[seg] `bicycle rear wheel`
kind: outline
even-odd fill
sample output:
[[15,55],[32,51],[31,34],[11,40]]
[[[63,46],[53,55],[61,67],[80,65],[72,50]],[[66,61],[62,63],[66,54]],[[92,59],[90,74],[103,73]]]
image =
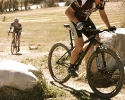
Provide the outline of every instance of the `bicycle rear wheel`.
[[[122,87],[124,82],[124,68],[120,59],[120,58],[115,52],[108,48],[98,48],[96,53],[95,51],[90,57],[89,62],[88,60],[87,70],[87,74],[88,82],[91,88],[94,92],[94,93],[103,98],[111,98],[118,94]],[[99,64],[100,64],[100,72],[97,68],[97,64]],[[98,55],[98,61],[99,61],[98,63],[96,62],[96,58]]]
[[11,43],[11,54],[13,55],[17,54],[18,50],[17,47],[17,43],[16,39],[13,39]]
[[61,43],[56,43],[58,44],[54,44],[51,49],[49,53],[48,59],[48,63],[49,71],[52,77],[56,82],[63,83],[69,80],[70,76],[67,70],[69,66],[70,51],[65,45]]

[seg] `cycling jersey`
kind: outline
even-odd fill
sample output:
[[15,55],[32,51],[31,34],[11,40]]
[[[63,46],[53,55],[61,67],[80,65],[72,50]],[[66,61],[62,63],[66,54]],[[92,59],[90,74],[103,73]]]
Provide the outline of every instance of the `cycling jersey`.
[[[84,26],[87,27],[91,26],[93,29],[97,29],[96,28],[94,24],[90,18],[88,16],[87,18],[88,12],[90,16],[91,13],[87,11],[91,9],[92,8],[94,8],[98,5],[95,4],[95,0],[86,0],[86,1],[82,7],[82,0],[75,0],[70,4],[72,5],[70,5],[75,12],[74,11],[74,16],[81,22],[83,22]],[[74,38],[77,38],[82,37],[82,33],[87,37],[89,37],[93,34],[84,30],[81,31],[76,29],[76,27],[75,23],[71,22],[70,23],[70,24],[74,30]],[[102,1],[104,0],[100,0]]]
[[16,24],[13,22],[12,24],[11,22],[10,29],[14,28],[13,31],[14,32],[20,32],[18,31],[22,30],[22,25],[20,23]]
[[83,22],[83,20],[84,22],[87,15],[87,10],[91,9],[92,7],[93,9],[94,4],[94,0],[87,0],[83,6],[81,8],[82,2],[81,0],[73,0],[75,1],[71,3],[71,6],[74,11],[75,11],[74,15],[78,20]]

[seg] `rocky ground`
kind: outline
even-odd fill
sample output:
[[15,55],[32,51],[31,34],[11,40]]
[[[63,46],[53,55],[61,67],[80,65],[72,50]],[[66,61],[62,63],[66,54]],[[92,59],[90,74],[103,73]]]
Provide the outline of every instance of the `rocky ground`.
[[[82,100],[104,100],[104,99],[97,97],[90,88],[88,84],[87,85],[87,80],[84,79],[86,78],[83,78],[80,80],[75,81],[75,80],[71,78],[69,81],[63,84],[59,84],[55,82],[54,82],[49,73],[48,69],[44,67],[42,68],[41,66],[41,70],[42,70],[47,83],[51,86],[52,85],[53,85],[67,91],[72,95],[74,96],[74,99],[71,100],[79,100],[77,99]],[[45,54],[47,57],[48,53],[49,52],[36,52],[35,50],[33,51],[29,50],[29,47],[28,46],[24,46],[24,48],[22,45],[21,50],[18,54],[19,55],[11,55],[10,51],[10,47],[2,52],[0,52],[0,61],[7,60],[11,60],[9,59],[14,60],[20,62],[25,59],[28,58],[35,58],[44,57]],[[110,99],[105,99],[108,100],[125,100],[125,89],[122,89],[119,94],[114,97]],[[90,98],[91,99],[86,99],[86,98]]]

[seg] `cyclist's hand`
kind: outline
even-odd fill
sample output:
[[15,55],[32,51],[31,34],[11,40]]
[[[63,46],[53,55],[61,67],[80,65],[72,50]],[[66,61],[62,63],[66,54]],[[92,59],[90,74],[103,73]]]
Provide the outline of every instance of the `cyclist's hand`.
[[10,33],[10,29],[8,29],[8,33]]
[[83,23],[81,22],[77,22],[76,26],[77,30],[82,30],[83,28]]
[[111,26],[110,28],[109,26],[109,31],[113,31],[112,32],[116,31],[116,27],[115,26]]

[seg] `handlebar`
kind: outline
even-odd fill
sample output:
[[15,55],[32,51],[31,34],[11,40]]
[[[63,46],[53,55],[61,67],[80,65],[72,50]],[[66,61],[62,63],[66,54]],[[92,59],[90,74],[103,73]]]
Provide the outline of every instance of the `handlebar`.
[[92,32],[95,34],[101,33],[105,31],[109,32],[113,32],[113,34],[116,30],[116,27],[114,26],[110,29],[111,28],[107,29],[100,30],[98,29],[94,29],[90,27],[83,27],[83,30],[87,31]]
[[87,27],[85,27],[82,29],[89,32],[93,32],[97,34],[105,31],[109,32],[109,29],[99,30],[100,29],[95,29]]
[[[14,32],[18,34],[23,31],[21,30],[18,32]],[[9,33],[14,33],[10,31],[7,31],[9,37]]]
[[[96,34],[101,33],[105,31],[110,32],[112,30],[108,29],[101,30],[97,29],[94,29],[90,27],[83,27],[83,30],[91,32],[95,32],[93,33]],[[64,24],[64,28],[65,26],[68,30],[72,31],[72,29],[69,24]],[[114,26],[112,27],[113,31],[112,32],[116,31],[116,27]]]
[[9,37],[9,33],[13,33],[14,32],[9,32],[10,31],[7,32],[8,34]]

